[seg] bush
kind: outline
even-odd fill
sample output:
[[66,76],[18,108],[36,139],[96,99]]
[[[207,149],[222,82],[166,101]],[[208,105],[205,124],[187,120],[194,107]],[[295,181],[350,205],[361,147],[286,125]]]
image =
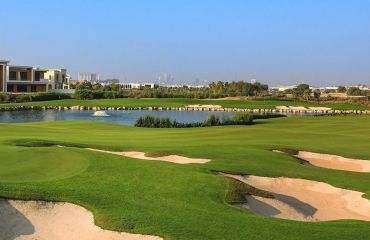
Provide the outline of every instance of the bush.
[[253,119],[268,119],[273,118],[286,117],[286,115],[273,113],[264,113],[262,114],[255,114],[253,115]]
[[238,113],[233,117],[231,119],[231,124],[236,125],[249,125],[253,123],[254,116],[249,113]]
[[181,123],[171,119],[167,117],[163,118],[154,117],[149,115],[144,117],[140,117],[136,120],[135,125],[136,127],[159,128],[180,128],[203,127],[215,126],[228,125],[249,125],[253,123],[253,115],[245,113],[243,114],[239,114],[236,121],[234,118],[229,118],[222,120],[216,115],[211,115],[203,122],[185,123]]
[[108,99],[123,98],[129,96],[123,91],[105,91],[101,89],[97,90],[81,89],[77,89],[74,95],[74,98],[79,99]]
[[93,99],[95,95],[94,96],[94,91],[90,90],[89,90],[83,89],[85,90],[76,90],[75,95],[74,93],[74,98],[79,99]]
[[135,125],[136,127],[159,128],[180,128],[203,127],[215,126],[232,125],[249,125],[253,124],[253,119],[263,119],[281,117],[286,117],[285,115],[268,113],[260,115],[253,115],[249,113],[238,113],[231,118],[222,119],[215,115],[210,115],[206,120],[202,122],[186,123],[181,123],[171,119],[167,117],[162,118],[158,117],[154,117],[149,115],[142,117],[140,117],[136,120]]
[[45,101],[52,100],[67,99],[71,98],[71,95],[69,94],[58,93],[50,92],[46,92],[44,93],[40,93],[28,94],[30,101]]
[[11,96],[8,94],[4,93],[0,93],[0,102],[9,102],[11,100]]
[[207,120],[206,119],[203,123],[203,126],[216,126],[221,125],[221,122],[219,117],[215,115],[210,115]]
[[21,94],[19,95],[15,95],[15,102],[28,102],[32,100],[30,95],[26,94]]

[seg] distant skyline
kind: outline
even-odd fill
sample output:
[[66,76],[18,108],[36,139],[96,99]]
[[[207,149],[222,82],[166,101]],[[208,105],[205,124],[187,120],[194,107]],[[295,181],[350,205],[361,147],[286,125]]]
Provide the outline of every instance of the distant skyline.
[[28,65],[39,65],[47,68],[58,67],[67,68],[75,80],[79,72],[98,72],[102,79],[111,78],[134,81],[155,81],[159,75],[166,73],[171,74],[175,81],[187,83],[206,80],[210,81],[245,80],[256,79],[271,86],[286,85],[304,82],[313,85],[322,86],[370,83],[370,1],[366,0],[288,0],[229,0],[162,0],[152,1],[146,0],[106,1],[68,0],[63,1],[25,0],[1,1],[0,16],[3,21],[0,39],[0,59],[11,59],[11,64]]

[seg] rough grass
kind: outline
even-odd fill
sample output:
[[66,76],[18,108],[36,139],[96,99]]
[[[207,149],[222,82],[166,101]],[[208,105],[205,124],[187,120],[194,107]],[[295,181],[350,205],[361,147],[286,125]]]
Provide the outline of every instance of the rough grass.
[[[275,153],[269,149],[284,148],[326,153],[361,159],[370,159],[370,116],[332,116],[330,117],[294,117],[263,120],[256,120],[261,123],[250,126],[228,126],[205,128],[177,129],[147,129],[95,122],[65,121],[13,124],[0,124],[0,195],[9,198],[66,201],[81,205],[94,213],[96,224],[107,229],[157,235],[170,239],[254,239],[258,240],[277,239],[329,240],[334,239],[367,239],[370,234],[370,223],[358,221],[339,221],[308,223],[261,217],[231,206],[226,202],[229,188],[241,193],[251,191],[238,184],[231,186],[228,178],[214,175],[212,171],[216,171],[272,177],[284,176],[325,182],[338,187],[364,192],[368,198],[370,191],[370,174],[306,167],[290,155]],[[212,159],[210,163],[182,165],[165,162],[141,160],[85,150],[77,146],[119,151],[140,151],[148,153],[168,153],[191,157]],[[42,146],[62,143],[70,147],[59,148]],[[231,200],[238,201],[238,196],[232,196]],[[23,140],[28,147],[21,146]]]
[[278,148],[272,150],[276,150],[293,156],[298,154],[299,151],[294,149],[286,148],[282,147],[278,147]]
[[267,198],[275,198],[271,194],[265,191],[261,190],[249,185],[242,182],[234,179],[230,179],[229,184],[229,188],[226,197],[226,201],[231,204],[244,203],[248,202],[246,201],[246,195],[250,195],[262,197]]

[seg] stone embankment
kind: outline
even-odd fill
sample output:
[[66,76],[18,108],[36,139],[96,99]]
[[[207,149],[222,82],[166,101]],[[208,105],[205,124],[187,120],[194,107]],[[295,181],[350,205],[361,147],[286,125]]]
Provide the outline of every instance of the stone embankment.
[[159,110],[194,111],[236,112],[266,113],[280,113],[305,114],[309,113],[316,114],[359,114],[370,115],[370,110],[335,110],[330,108],[320,107],[311,107],[307,108],[303,107],[298,107],[278,106],[274,109],[253,109],[231,108],[225,108],[217,106],[212,107],[208,105],[204,106],[200,105],[200,106],[171,107],[127,107],[123,106],[107,107],[76,106],[22,106],[6,107],[0,108],[0,111],[9,111],[32,110],[58,110],[62,111],[65,110],[84,111],[88,110],[93,111],[109,110],[107,111],[120,110]]

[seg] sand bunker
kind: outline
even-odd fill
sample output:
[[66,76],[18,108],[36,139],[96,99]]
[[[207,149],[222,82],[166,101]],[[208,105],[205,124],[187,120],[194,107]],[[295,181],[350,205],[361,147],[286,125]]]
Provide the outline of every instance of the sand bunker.
[[316,153],[311,152],[299,151],[296,157],[300,158],[306,161],[315,166],[320,167],[332,169],[349,171],[360,172],[370,172],[370,160],[362,160],[347,158],[335,155],[324,154]]
[[222,108],[222,106],[220,105],[200,105],[196,104],[198,105],[191,105],[185,106],[188,108]]
[[332,110],[332,108],[324,107],[309,107],[310,110],[317,111],[328,111]]
[[252,176],[243,176],[224,174],[224,175],[238,180],[257,188],[271,193],[274,197],[273,199],[254,196],[247,196],[248,203],[242,205],[257,214],[279,218],[302,221],[322,221],[348,219],[370,221],[370,201],[362,197],[363,193],[361,192],[337,188],[331,185],[324,183],[310,180],[286,178],[285,177],[275,178]]
[[35,201],[17,201],[0,199],[0,239],[5,240],[51,240],[115,240],[159,240],[163,238],[155,236],[115,232],[101,229],[94,224],[92,213],[81,207],[70,203],[58,203]]
[[180,164],[184,164],[197,163],[202,164],[206,163],[210,161],[209,159],[204,159],[190,158],[176,155],[172,155],[157,157],[147,157],[144,152],[137,152],[133,151],[119,152],[110,151],[95,149],[89,148],[85,148],[92,151],[94,151],[106,153],[134,158],[145,160],[153,160],[170,162]]

